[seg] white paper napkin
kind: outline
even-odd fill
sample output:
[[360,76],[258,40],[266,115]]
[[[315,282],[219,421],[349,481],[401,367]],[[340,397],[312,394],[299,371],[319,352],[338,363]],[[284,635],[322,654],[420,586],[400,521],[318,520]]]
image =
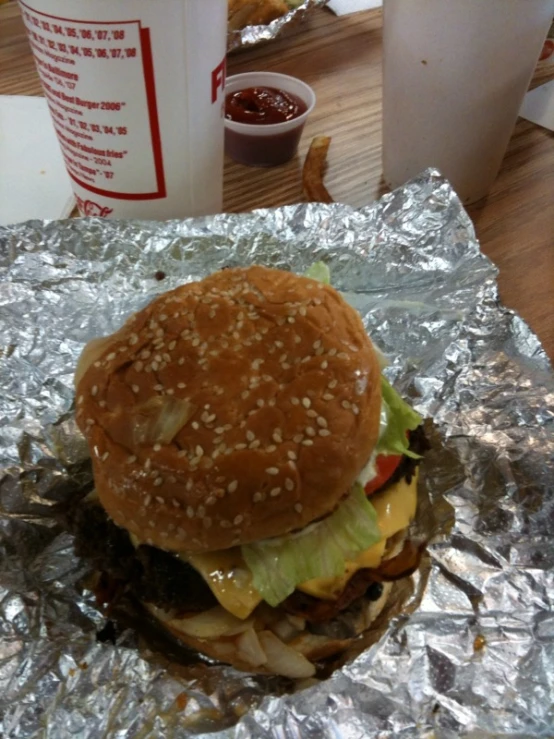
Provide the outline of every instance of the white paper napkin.
[[331,10],[338,16],[346,15],[352,13],[375,8],[382,6],[382,0],[329,0],[327,7]]
[[530,121],[550,130],[554,130],[554,81],[550,81],[538,87],[527,93],[520,111],[520,115]]
[[0,96],[0,225],[6,225],[33,219],[57,219],[69,216],[75,204],[69,178],[66,171],[46,102],[44,98],[28,96]]

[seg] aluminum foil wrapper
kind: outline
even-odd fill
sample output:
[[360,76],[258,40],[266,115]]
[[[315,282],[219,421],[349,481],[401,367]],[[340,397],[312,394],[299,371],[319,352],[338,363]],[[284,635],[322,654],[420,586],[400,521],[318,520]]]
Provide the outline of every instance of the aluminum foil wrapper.
[[[0,699],[1,737],[183,737],[206,735],[219,738],[424,737],[543,737],[552,734],[554,678],[554,546],[554,379],[549,363],[528,325],[498,302],[495,266],[480,252],[470,220],[449,185],[432,171],[360,211],[341,205],[306,205],[169,223],[125,222],[91,219],[29,223],[0,229]],[[430,541],[420,569],[398,585],[382,619],[328,678],[308,685],[290,685],[203,663],[178,664],[158,654],[128,627],[111,644],[106,638],[106,619],[85,587],[88,566],[73,555],[71,536],[59,524],[56,511],[91,481],[86,451],[74,425],[72,374],[82,346],[90,337],[115,330],[130,313],[160,292],[224,266],[260,263],[302,272],[317,259],[329,263],[334,284],[361,313],[372,337],[391,360],[386,374],[425,417],[433,446],[425,461],[417,530]]]
[[317,7],[323,7],[329,0],[305,0],[296,7],[291,9],[287,14],[273,21],[267,25],[254,25],[248,26],[240,30],[229,30],[227,37],[227,48],[228,52],[243,50],[280,37],[304,19],[307,14]]

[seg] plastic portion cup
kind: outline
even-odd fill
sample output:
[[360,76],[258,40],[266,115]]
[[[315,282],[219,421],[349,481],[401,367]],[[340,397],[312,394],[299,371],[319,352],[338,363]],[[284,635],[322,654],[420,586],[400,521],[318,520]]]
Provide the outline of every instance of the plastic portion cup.
[[255,124],[238,122],[225,118],[225,153],[235,161],[249,166],[268,167],[283,164],[294,157],[306,120],[315,106],[316,98],[313,89],[300,80],[284,74],[265,72],[254,72],[236,75],[227,79],[225,95],[252,87],[272,87],[297,96],[304,102],[307,108],[301,115],[286,122],[274,124]]
[[67,169],[81,214],[122,218],[169,219],[221,212],[224,144],[223,102],[225,79],[227,0],[111,0],[107,2],[84,2],[80,0],[20,0],[21,12]]
[[436,167],[451,183],[464,203],[476,202],[487,194],[499,170],[525,94],[554,14],[554,0],[384,0],[383,129],[383,166],[385,182],[395,188],[430,167]]

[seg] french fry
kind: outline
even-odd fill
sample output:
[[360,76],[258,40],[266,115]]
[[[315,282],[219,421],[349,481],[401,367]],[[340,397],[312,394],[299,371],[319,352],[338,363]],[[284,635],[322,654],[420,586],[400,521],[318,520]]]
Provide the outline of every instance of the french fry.
[[312,141],[304,163],[302,175],[303,190],[307,202],[333,203],[334,201],[325,186],[323,181],[327,160],[327,153],[331,142],[331,138],[326,136],[316,136]]

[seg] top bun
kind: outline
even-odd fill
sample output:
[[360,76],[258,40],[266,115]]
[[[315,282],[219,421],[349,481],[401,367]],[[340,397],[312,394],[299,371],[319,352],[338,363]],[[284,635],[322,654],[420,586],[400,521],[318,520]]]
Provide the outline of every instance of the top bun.
[[381,399],[379,363],[358,313],[330,286],[287,272],[256,266],[219,271],[199,282],[188,283],[157,298],[111,336],[91,341],[84,350],[76,374],[78,423],[90,446],[97,494],[111,518],[141,541],[171,551],[213,551],[289,533],[329,514],[345,496],[372,453],[378,437]]

